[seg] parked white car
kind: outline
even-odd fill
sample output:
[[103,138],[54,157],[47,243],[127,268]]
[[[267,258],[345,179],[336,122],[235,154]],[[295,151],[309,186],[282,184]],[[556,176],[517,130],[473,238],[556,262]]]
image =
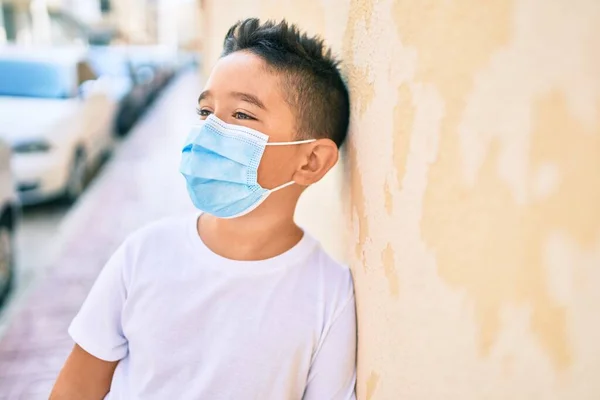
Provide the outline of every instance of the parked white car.
[[89,171],[93,170],[113,146],[113,126],[116,109],[116,101],[111,94],[110,82],[96,76],[86,60],[84,51],[73,49],[38,50],[29,48],[17,49],[0,50],[0,137],[9,142],[13,152],[12,165],[17,182],[19,196],[23,204],[37,203],[59,197],[74,200],[80,195],[86,184]]
[[17,224],[19,213],[19,205],[12,176],[10,165],[10,148],[6,143],[0,140],[0,305],[9,291],[14,275],[14,256],[15,252],[14,243],[14,236]]

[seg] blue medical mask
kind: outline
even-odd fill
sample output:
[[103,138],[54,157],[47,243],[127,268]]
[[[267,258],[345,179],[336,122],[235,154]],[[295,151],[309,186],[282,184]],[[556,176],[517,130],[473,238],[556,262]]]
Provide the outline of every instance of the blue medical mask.
[[208,118],[192,128],[183,148],[180,171],[186,179],[188,193],[195,207],[202,211],[220,218],[234,218],[247,214],[256,208],[272,193],[296,183],[291,181],[272,189],[265,189],[257,183],[257,170],[266,146],[303,144],[315,141],[315,139],[290,142],[268,142],[268,136],[255,130],[237,125],[227,124],[212,114]]

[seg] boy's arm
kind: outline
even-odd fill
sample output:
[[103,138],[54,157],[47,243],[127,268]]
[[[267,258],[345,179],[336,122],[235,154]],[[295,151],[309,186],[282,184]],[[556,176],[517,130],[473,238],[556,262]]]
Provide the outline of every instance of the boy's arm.
[[332,325],[315,357],[310,369],[307,386],[304,393],[303,400],[355,400],[356,368],[356,345],[357,341],[355,300],[353,294],[331,324]]
[[128,341],[124,334],[122,324],[122,313],[127,296],[127,284],[126,273],[129,269],[128,246],[125,242],[113,255],[101,271],[81,308],[69,327],[68,332],[76,343],[57,380],[51,396],[51,400],[102,400],[109,391],[115,369],[119,361],[127,355],[128,349]]
[[50,400],[100,400],[104,398],[109,391],[114,371],[119,361],[111,362],[105,361],[95,357],[88,353],[79,346],[75,345],[63,368],[60,373],[50,396]]

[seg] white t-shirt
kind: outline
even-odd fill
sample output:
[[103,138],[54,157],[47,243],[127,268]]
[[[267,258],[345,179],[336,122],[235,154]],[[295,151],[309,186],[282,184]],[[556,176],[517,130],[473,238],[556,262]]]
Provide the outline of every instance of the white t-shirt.
[[104,267],[82,307],[69,328],[69,333],[76,343],[92,355],[107,361],[119,361],[107,399],[114,400],[217,400],[224,399],[297,400],[355,399],[356,314],[352,280],[349,269],[332,260],[322,249],[316,240],[306,233],[298,244],[280,256],[260,261],[234,261],[215,254],[202,241],[196,231],[197,216],[157,222],[130,236]]

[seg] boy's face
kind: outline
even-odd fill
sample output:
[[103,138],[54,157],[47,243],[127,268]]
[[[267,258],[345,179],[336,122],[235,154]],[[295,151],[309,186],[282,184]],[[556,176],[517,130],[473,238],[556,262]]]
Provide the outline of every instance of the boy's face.
[[[211,114],[228,123],[244,126],[261,132],[269,136],[269,142],[284,142],[296,140],[296,115],[286,101],[282,92],[281,77],[270,71],[263,60],[254,54],[242,51],[233,53],[219,60],[212,72],[199,99],[198,107],[202,120]],[[310,147],[306,145],[292,145],[288,146],[267,146],[258,169],[258,181],[262,187],[270,189],[290,181],[297,169],[302,167],[310,153]]]

